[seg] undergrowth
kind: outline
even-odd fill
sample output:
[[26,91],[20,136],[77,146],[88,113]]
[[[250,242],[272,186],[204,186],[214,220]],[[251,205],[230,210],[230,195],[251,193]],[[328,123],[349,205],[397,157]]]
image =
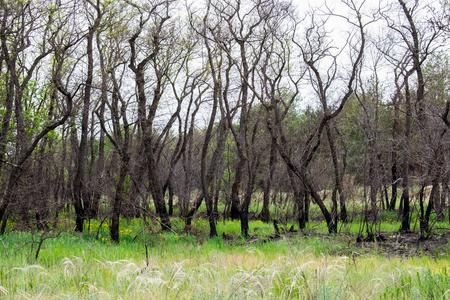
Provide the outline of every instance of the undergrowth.
[[[450,299],[450,269],[448,265],[449,252],[434,258],[424,255],[411,257],[387,256],[382,252],[365,252],[354,246],[353,236],[342,235],[309,234],[316,230],[321,232],[324,225],[319,222],[312,222],[303,234],[296,234],[273,241],[267,240],[274,228],[259,221],[251,221],[251,238],[246,240],[239,237],[239,222],[223,220],[218,221],[219,234],[235,235],[232,242],[221,238],[207,239],[208,223],[200,218],[194,221],[192,230],[197,235],[180,233],[160,233],[155,229],[144,227],[139,220],[122,220],[120,244],[112,243],[108,236],[108,227],[95,220],[91,221],[89,231],[82,234],[63,232],[56,236],[48,232],[48,238],[43,241],[38,258],[36,260],[36,243],[41,233],[29,233],[13,231],[2,237],[3,247],[0,252],[0,299],[201,299],[411,299]],[[354,225],[341,224],[342,228],[351,232]],[[178,224],[182,225],[181,220],[174,219],[175,229]]]

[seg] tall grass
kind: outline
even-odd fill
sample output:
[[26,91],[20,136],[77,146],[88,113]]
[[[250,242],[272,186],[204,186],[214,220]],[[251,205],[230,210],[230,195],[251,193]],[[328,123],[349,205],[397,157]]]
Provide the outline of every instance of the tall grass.
[[[299,236],[274,242],[266,242],[262,239],[248,242],[236,238],[232,244],[220,238],[210,239],[179,234],[164,234],[138,235],[139,223],[124,222],[121,244],[110,243],[105,227],[97,242],[94,232],[82,235],[64,233],[56,238],[45,240],[39,258],[35,259],[31,247],[32,235],[28,233],[13,232],[3,238],[8,254],[3,251],[0,257],[0,299],[251,299],[421,299],[450,299],[450,269],[448,263],[449,253],[434,259],[424,256],[409,258],[391,257],[375,254],[365,254],[352,247],[345,236]],[[220,231],[229,233],[238,232],[237,222],[222,221]],[[253,221],[250,228],[270,231],[269,226]],[[203,220],[197,220],[198,229],[202,228]]]

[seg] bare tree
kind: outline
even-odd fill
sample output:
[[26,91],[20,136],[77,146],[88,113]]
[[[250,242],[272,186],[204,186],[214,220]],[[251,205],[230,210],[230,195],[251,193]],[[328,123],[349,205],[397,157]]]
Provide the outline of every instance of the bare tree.
[[[89,26],[86,38],[86,50],[87,62],[86,79],[84,84],[83,103],[80,138],[76,160],[75,171],[73,186],[73,198],[76,215],[76,224],[75,231],[83,232],[83,225],[86,218],[86,214],[90,209],[88,199],[83,199],[83,189],[86,164],[86,158],[88,146],[88,134],[89,120],[91,101],[91,94],[93,82],[94,64],[94,39],[97,31],[101,23],[104,12],[102,10],[100,1],[98,0],[96,2],[86,1],[86,13],[88,17]],[[95,16],[91,21],[90,10],[91,6],[94,11]]]
[[[420,25],[419,19],[431,8],[422,6],[417,2],[411,5],[402,0],[398,0],[397,8],[390,11],[398,14],[395,17],[388,12],[389,7],[380,13],[385,20],[395,43],[387,47],[389,51],[383,51],[386,57],[395,67],[398,71],[395,78],[396,88],[393,101],[395,109],[399,109],[397,101],[404,101],[405,107],[405,129],[403,137],[402,150],[403,156],[401,181],[403,190],[401,199],[402,225],[401,230],[406,231],[410,229],[410,156],[417,150],[413,149],[411,142],[415,121],[422,130],[420,130],[421,148],[431,143],[430,139],[433,135],[428,130],[428,120],[426,112],[425,85],[423,70],[423,64],[439,45],[439,38],[443,30],[431,22]],[[428,227],[427,217],[422,213],[421,222],[422,229]],[[428,179],[424,176],[422,185],[425,186]],[[431,206],[434,200],[430,199]],[[390,202],[394,204],[395,198]],[[393,163],[397,160],[394,156]],[[430,180],[436,182],[436,178]],[[432,158],[429,162],[437,159]],[[394,127],[399,124],[395,122]]]
[[[16,199],[17,188],[21,177],[24,173],[25,165],[43,138],[50,132],[66,122],[71,112],[74,98],[68,94],[61,99],[53,99],[59,102],[60,110],[50,115],[50,119],[40,127],[36,128],[31,134],[27,133],[27,125],[24,116],[26,112],[27,104],[26,92],[27,88],[35,77],[37,68],[41,65],[46,57],[53,53],[64,52],[78,42],[77,37],[58,39],[64,36],[65,31],[62,30],[65,25],[62,18],[53,18],[59,10],[50,3],[32,2],[2,2],[1,7],[3,16],[1,42],[3,58],[7,67],[9,87],[7,94],[9,98],[7,101],[13,101],[16,126],[15,145],[15,152],[11,159],[11,169],[6,190],[5,190],[0,208],[1,234],[5,231],[8,214],[7,209]],[[59,83],[58,76],[62,67],[62,62],[55,67],[53,82],[58,89]],[[20,58],[24,55],[29,55],[27,61]],[[33,36],[37,37],[36,44],[32,43]],[[57,40],[62,44],[56,45]],[[65,17],[63,12],[61,17]]]
[[[329,130],[330,121],[339,115],[348,99],[353,94],[356,75],[361,63],[365,46],[365,34],[364,29],[367,23],[364,23],[361,12],[362,6],[357,4],[352,1],[344,2],[353,14],[353,20],[349,17],[344,17],[348,22],[356,28],[357,34],[348,38],[348,43],[355,43],[351,48],[350,54],[351,68],[345,84],[344,94],[338,98],[336,108],[332,109],[327,94],[329,90],[333,85],[336,78],[337,70],[337,60],[338,56],[331,51],[331,45],[327,41],[325,32],[321,24],[314,21],[311,26],[306,29],[305,42],[294,40],[301,52],[302,57],[307,66],[311,83],[319,99],[323,109],[323,115],[319,123],[314,132],[310,134],[307,142],[299,165],[295,164],[292,159],[280,145],[279,150],[282,157],[290,169],[300,178],[308,192],[319,206],[324,216],[327,223],[329,232],[337,232],[337,206],[335,198],[331,214],[316,191],[311,181],[307,176],[307,168],[319,146],[323,130]],[[334,158],[336,190],[340,190],[342,196],[341,176],[337,167],[336,153]],[[329,59],[331,63],[328,68],[324,71],[325,75],[322,75],[322,69],[319,69],[319,62],[325,58]],[[334,143],[331,133],[327,136],[333,141],[330,145]],[[281,136],[284,145],[285,143],[285,137]],[[281,134],[280,130],[277,131]]]

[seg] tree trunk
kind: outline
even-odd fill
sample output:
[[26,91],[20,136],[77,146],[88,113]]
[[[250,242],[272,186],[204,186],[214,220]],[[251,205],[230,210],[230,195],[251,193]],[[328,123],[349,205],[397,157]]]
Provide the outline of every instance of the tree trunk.
[[233,182],[231,194],[231,201],[230,218],[233,220],[238,220],[240,217],[239,207],[240,205],[239,192],[240,194],[240,187],[242,179],[242,175],[245,162],[245,159],[239,159],[236,165],[235,172],[234,182]]
[[409,183],[409,162],[410,148],[411,130],[412,114],[410,96],[409,85],[406,78],[405,91],[406,117],[405,132],[405,145],[403,155],[403,177],[402,186],[403,190],[402,199],[402,205],[401,209],[402,211],[401,227],[401,231],[406,231],[410,230],[410,206]]
[[249,167],[249,176],[243,202],[241,205],[240,211],[241,231],[241,235],[246,238],[248,237],[249,227],[248,223],[249,221],[248,217],[249,213],[249,207],[251,203],[251,200],[255,184],[256,178],[256,171],[258,163],[254,160],[258,159],[255,157]]
[[399,181],[397,168],[398,164],[398,152],[399,148],[398,143],[400,133],[399,132],[399,122],[400,118],[399,113],[399,101],[398,94],[402,91],[398,90],[396,94],[393,99],[393,106],[394,112],[392,132],[392,141],[391,164],[391,176],[392,180],[391,189],[391,200],[389,205],[388,210],[395,211],[396,207],[397,196],[398,180]]
[[0,222],[2,222],[0,230],[0,235],[3,235],[5,232],[8,216],[6,213],[8,207],[11,202],[13,201],[16,188],[17,188],[18,182],[22,174],[22,168],[17,168],[12,169],[9,177],[7,189],[1,206],[0,207]]
[[276,158],[276,138],[272,136],[271,141],[270,151],[269,166],[269,172],[265,182],[264,187],[263,205],[261,213],[261,220],[267,224],[270,220],[270,212],[269,208],[270,200],[270,194],[272,185],[274,170],[275,172]]
[[334,171],[334,183],[335,187],[333,190],[333,198],[332,196],[333,206],[335,211],[331,214],[334,215],[335,213],[336,220],[338,215],[337,206],[337,192],[339,192],[339,197],[341,208],[341,220],[346,223],[347,219],[347,216],[345,204],[346,200],[345,196],[345,192],[342,184],[343,174],[345,172],[340,173],[339,167],[337,151],[334,138],[331,132],[330,124],[326,124],[326,129],[329,145],[333,163]]
[[119,235],[120,215],[122,203],[123,203],[125,187],[125,181],[128,174],[128,169],[129,159],[128,154],[122,152],[121,157],[121,161],[119,173],[119,177],[116,185],[116,189],[115,196],[113,201],[111,222],[110,229],[110,234],[111,240],[115,242],[119,242]]
[[[83,199],[84,191],[84,176],[86,160],[87,144],[91,96],[92,85],[93,81],[94,62],[93,45],[93,41],[95,33],[101,22],[101,15],[99,12],[94,23],[89,29],[87,37],[87,73],[84,88],[83,103],[81,127],[81,134],[76,161],[76,168],[73,186],[73,196],[76,215],[76,224],[75,231],[82,232],[84,221],[87,217],[86,204],[88,202]],[[99,4],[97,0],[97,5],[96,9],[99,10]]]
[[299,188],[298,182],[294,179],[296,178],[293,172],[288,167],[287,170],[294,196],[295,202],[297,206],[297,218],[299,225],[299,229],[304,229],[306,225],[305,209],[304,202],[304,197],[305,197],[303,189]]

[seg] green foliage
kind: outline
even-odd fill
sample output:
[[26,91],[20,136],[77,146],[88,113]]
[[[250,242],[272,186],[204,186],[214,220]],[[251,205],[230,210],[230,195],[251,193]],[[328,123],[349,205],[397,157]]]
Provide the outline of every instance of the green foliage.
[[365,150],[365,137],[364,133],[362,129],[362,119],[363,113],[359,104],[355,97],[351,97],[347,102],[341,117],[341,129],[347,138],[346,140],[347,144],[348,153],[347,160],[348,170],[350,174],[362,174],[361,169],[364,165],[363,163],[364,155],[365,154],[361,152]]
[[445,53],[441,53],[428,62],[424,69],[425,76],[427,81],[426,87],[427,99],[442,109],[445,104],[445,102],[450,100],[450,91],[448,88],[450,84],[450,65],[449,56]]
[[[48,90],[44,87],[39,87],[38,83],[34,80],[30,80],[26,86],[24,90],[23,96],[24,108],[23,112],[26,132],[30,136],[31,136],[41,131],[51,120],[49,120],[49,112],[53,104],[47,98],[47,94]],[[58,135],[56,133],[52,133],[57,137]]]

